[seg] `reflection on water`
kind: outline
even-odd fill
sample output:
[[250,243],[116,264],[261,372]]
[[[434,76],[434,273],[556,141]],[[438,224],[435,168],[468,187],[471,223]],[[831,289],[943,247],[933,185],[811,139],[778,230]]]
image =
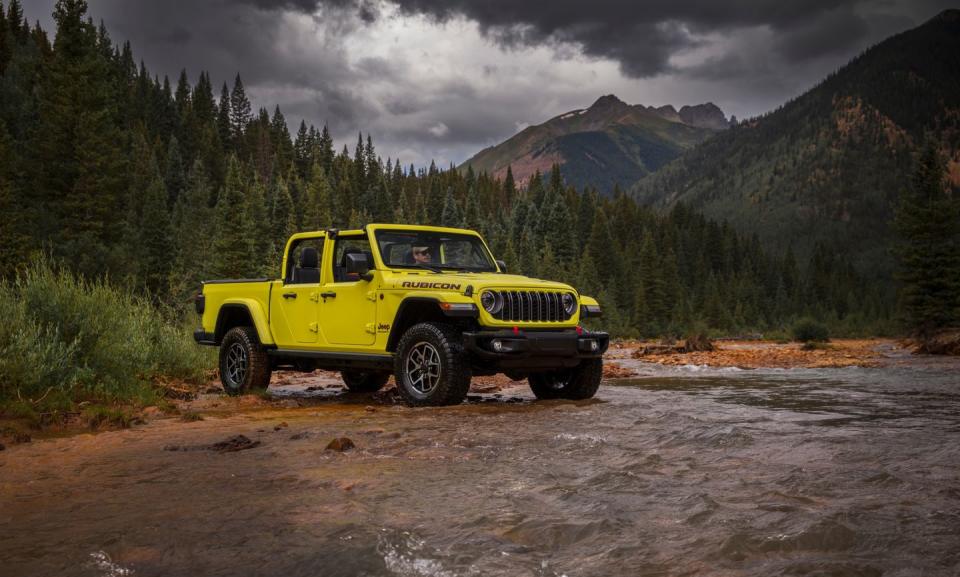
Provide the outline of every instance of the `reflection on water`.
[[[35,443],[0,452],[0,575],[430,575],[578,576],[587,575],[960,575],[960,373],[954,365],[927,366],[783,371],[723,371],[698,368],[645,367],[644,377],[606,385],[593,403],[533,402],[514,404],[492,402],[438,409],[364,408],[364,402],[329,404],[187,424],[164,422],[129,431]],[[200,445],[241,433],[262,444],[238,453],[161,450],[167,444]],[[345,454],[323,451],[328,440],[341,435],[351,436],[358,448]],[[283,419],[290,427],[273,429]]]

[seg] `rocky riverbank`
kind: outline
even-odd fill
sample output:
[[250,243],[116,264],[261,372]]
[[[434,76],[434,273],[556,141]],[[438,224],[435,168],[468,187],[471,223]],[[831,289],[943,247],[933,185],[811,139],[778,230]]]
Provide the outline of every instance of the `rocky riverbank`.
[[735,367],[743,369],[778,368],[820,368],[879,365],[888,353],[895,351],[907,351],[895,341],[887,339],[837,339],[828,343],[810,346],[799,343],[777,343],[765,341],[729,340],[713,342],[714,350],[686,352],[682,347],[665,347],[654,342],[636,341],[622,341],[613,344],[608,354],[609,364],[614,365],[618,359],[631,359],[670,366],[699,365],[714,367]]

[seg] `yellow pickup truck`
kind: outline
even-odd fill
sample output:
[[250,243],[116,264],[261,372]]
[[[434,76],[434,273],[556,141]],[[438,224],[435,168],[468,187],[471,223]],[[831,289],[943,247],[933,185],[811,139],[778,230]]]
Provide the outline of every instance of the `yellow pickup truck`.
[[268,386],[273,369],[339,370],[347,387],[354,392],[373,392],[384,386],[393,373],[399,393],[410,406],[459,404],[467,394],[472,376],[504,373],[516,380],[526,378],[538,399],[586,399],[596,394],[602,375],[602,356],[610,342],[607,333],[589,331],[580,326],[581,319],[602,314],[597,300],[579,294],[570,285],[508,274],[503,262],[495,260],[481,236],[472,230],[415,225],[371,224],[357,230],[331,230],[293,234],[285,246],[280,279],[212,280],[203,283],[195,303],[203,325],[193,333],[198,344],[220,347],[219,366],[223,388],[231,394]]

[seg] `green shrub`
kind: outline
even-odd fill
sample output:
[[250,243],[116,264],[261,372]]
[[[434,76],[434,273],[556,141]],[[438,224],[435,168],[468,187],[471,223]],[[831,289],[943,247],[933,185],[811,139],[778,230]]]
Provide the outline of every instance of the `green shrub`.
[[63,404],[63,400],[109,403],[123,402],[137,405],[154,404],[158,398],[152,383],[159,377],[176,378],[200,383],[213,365],[212,355],[196,346],[184,324],[173,311],[162,311],[130,290],[102,280],[89,281],[57,268],[45,259],[38,259],[15,279],[0,286],[0,357],[0,406],[14,400],[49,409],[52,403]]
[[829,341],[829,331],[825,325],[810,318],[804,318],[795,323],[792,329],[793,337],[795,341],[804,342],[825,342]]

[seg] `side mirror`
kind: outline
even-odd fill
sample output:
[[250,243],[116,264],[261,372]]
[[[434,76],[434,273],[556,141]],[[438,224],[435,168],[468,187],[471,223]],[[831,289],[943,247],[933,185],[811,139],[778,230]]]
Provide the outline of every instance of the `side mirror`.
[[372,279],[372,277],[369,273],[369,264],[366,255],[361,253],[350,253],[346,255],[346,274],[351,275],[356,275],[362,279],[368,281]]
[[496,263],[499,268],[501,273],[506,273],[508,269],[507,268],[505,261],[501,260],[496,260]]

